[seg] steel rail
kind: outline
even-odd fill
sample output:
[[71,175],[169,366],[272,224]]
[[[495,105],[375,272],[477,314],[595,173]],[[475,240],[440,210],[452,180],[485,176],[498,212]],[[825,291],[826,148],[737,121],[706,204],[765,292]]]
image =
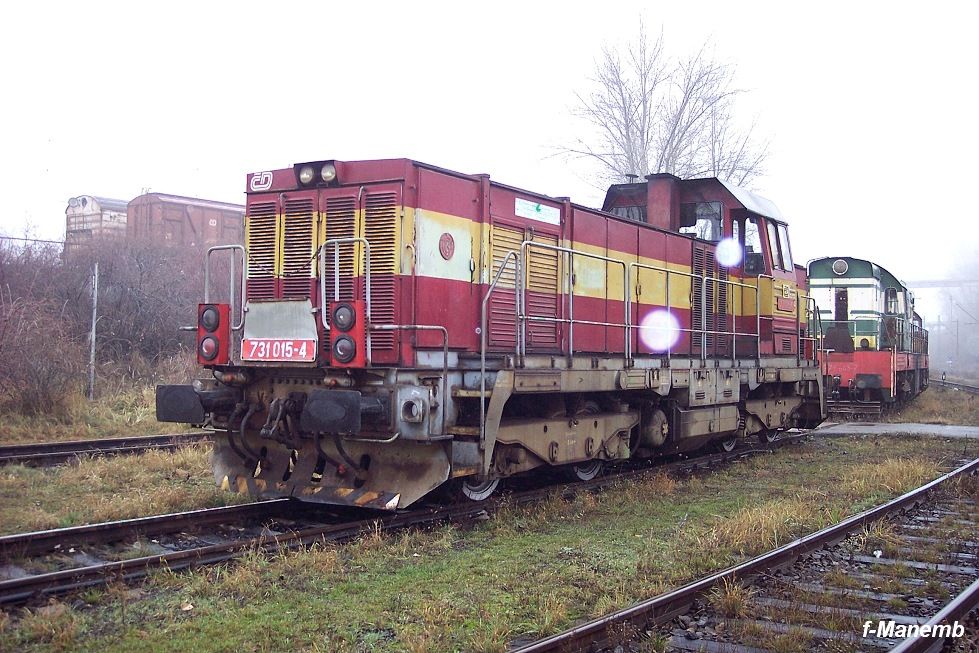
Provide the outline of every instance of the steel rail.
[[[979,608],[979,579],[977,579],[933,617],[925,623],[931,632],[935,626],[952,623],[963,619],[971,612]],[[923,637],[919,635],[907,639],[892,649],[890,653],[937,653],[943,650],[947,640],[945,637]]]
[[793,541],[779,548],[666,593],[638,603],[621,610],[517,649],[517,653],[537,653],[545,651],[587,651],[607,643],[609,627],[627,622],[640,623],[662,623],[688,610],[694,600],[702,596],[720,582],[734,578],[743,579],[788,566],[805,554],[839,541],[855,530],[919,503],[933,490],[953,478],[979,470],[979,458],[914,490],[908,492],[887,503],[860,513],[834,525]]
[[[472,517],[491,512],[504,504],[525,504],[550,495],[557,488],[546,486],[479,503],[420,509],[415,511],[335,524],[318,525],[284,533],[238,539],[202,547],[0,581],[0,605],[20,603],[115,581],[127,581],[139,579],[160,568],[176,570],[227,561],[250,550],[274,551],[297,548],[319,542],[343,542],[374,528],[390,530]],[[766,443],[753,444],[750,448],[718,453],[624,472],[565,486],[559,490],[564,497],[582,491],[592,491],[645,474],[689,472],[775,450],[786,444],[801,441],[805,433]],[[95,532],[111,530],[113,524],[129,523],[130,531],[158,527],[166,531],[175,530],[164,521],[174,515],[161,515],[153,517],[77,527],[40,533],[46,542],[35,544],[30,540],[40,534],[32,533],[7,536],[8,550],[16,552],[18,546],[35,547],[43,551],[50,551],[59,533],[74,531],[83,536],[90,530]],[[225,508],[225,519],[231,509],[238,509],[240,516],[250,510],[267,511],[271,515],[286,505],[297,506],[297,502],[286,498]],[[196,511],[177,513],[184,522],[196,527],[202,526],[202,514],[214,523],[221,522],[219,509],[210,509],[211,513]]]
[[63,548],[67,546],[118,541],[126,538],[173,532],[214,524],[226,523],[230,520],[279,516],[287,506],[292,506],[297,503],[287,498],[279,498],[266,501],[165,514],[69,527],[0,536],[0,562],[17,557],[34,556],[56,551],[59,545]]
[[931,382],[943,388],[957,390],[973,394],[979,394],[979,386],[973,385],[965,382],[946,380],[945,381],[939,380],[932,380]]
[[0,465],[16,463],[31,465],[54,464],[70,460],[80,455],[98,455],[136,453],[153,449],[162,449],[171,450],[185,445],[212,439],[213,434],[209,431],[201,431],[175,434],[167,434],[53,442],[43,442],[0,446]]

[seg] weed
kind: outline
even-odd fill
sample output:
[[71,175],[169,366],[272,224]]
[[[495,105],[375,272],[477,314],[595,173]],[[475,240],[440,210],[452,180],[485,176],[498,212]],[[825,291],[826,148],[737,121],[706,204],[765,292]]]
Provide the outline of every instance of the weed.
[[853,469],[844,479],[844,486],[851,496],[868,495],[875,497],[882,491],[892,495],[902,493],[919,486],[927,480],[938,475],[937,464],[920,458],[888,458],[883,461],[862,464]]
[[757,592],[756,588],[748,587],[734,579],[724,578],[723,583],[714,587],[708,594],[708,600],[715,610],[728,618],[744,618],[748,614],[751,600]]
[[70,607],[62,603],[52,600],[48,605],[34,610],[25,610],[17,625],[17,632],[21,644],[30,645],[40,644],[47,645],[53,650],[58,651],[70,650],[74,647],[79,631],[79,617]]

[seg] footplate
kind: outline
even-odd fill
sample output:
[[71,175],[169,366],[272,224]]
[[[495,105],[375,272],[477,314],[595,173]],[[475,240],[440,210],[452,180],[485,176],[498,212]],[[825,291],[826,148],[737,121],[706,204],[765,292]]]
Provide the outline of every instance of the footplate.
[[292,497],[304,501],[388,510],[406,507],[430,492],[448,479],[450,470],[449,443],[420,443],[409,441],[378,442],[348,441],[324,438],[318,441],[302,439],[297,450],[250,433],[246,434],[244,442],[238,434],[231,436],[217,433],[215,439],[212,463],[215,479],[221,488],[262,498]]

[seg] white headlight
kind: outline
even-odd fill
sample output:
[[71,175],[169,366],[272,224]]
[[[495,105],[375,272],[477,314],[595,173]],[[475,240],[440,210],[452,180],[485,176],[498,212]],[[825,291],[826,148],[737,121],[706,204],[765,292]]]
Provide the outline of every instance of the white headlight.
[[337,175],[335,165],[331,163],[327,163],[322,167],[321,172],[321,178],[324,182],[329,183],[335,180]]
[[305,185],[310,183],[313,179],[314,175],[314,169],[310,166],[305,166],[300,169],[299,175],[299,179],[301,183]]

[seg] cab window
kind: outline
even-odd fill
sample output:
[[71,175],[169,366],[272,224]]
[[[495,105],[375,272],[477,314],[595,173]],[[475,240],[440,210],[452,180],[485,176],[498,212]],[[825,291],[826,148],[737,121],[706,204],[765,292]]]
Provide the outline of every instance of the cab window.
[[718,202],[699,202],[697,203],[684,203],[680,205],[680,233],[692,235],[697,238],[714,242],[721,240],[722,236],[722,204]]
[[793,270],[793,263],[790,250],[787,232],[787,226],[784,224],[778,224],[778,231],[781,255],[784,266],[786,270]]
[[773,268],[777,268],[784,269],[779,249],[776,228],[775,224],[771,222],[767,222],[767,228],[769,239],[769,251],[770,249],[773,264]]
[[745,219],[744,238],[744,250],[745,254],[744,263],[744,272],[751,274],[761,274],[765,272],[765,268],[759,223],[757,218],[752,217]]
[[885,305],[885,313],[889,315],[896,315],[898,312],[898,298],[897,289],[889,286],[885,291],[885,296],[886,300]]

